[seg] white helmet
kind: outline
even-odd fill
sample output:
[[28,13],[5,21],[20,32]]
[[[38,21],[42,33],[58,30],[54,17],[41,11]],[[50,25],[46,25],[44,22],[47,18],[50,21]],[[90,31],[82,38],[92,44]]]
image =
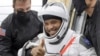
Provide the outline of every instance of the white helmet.
[[46,38],[50,43],[55,43],[60,42],[61,39],[63,39],[65,33],[67,32],[69,20],[69,13],[67,9],[66,9],[64,4],[59,2],[52,2],[54,3],[49,3],[45,4],[41,10],[40,11],[39,13],[38,11],[38,16],[40,21],[44,23],[43,16],[44,15],[51,15],[59,17],[62,19],[62,23],[59,29],[56,34],[55,34],[52,36],[48,36],[46,33],[44,27],[43,30],[44,34],[45,32]]

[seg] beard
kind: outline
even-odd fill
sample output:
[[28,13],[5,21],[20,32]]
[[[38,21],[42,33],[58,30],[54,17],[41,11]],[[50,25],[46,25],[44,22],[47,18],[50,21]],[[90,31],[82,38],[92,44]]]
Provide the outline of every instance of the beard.
[[85,0],[73,0],[73,4],[76,10],[78,16],[80,16],[82,13],[87,7],[86,2],[85,4]]

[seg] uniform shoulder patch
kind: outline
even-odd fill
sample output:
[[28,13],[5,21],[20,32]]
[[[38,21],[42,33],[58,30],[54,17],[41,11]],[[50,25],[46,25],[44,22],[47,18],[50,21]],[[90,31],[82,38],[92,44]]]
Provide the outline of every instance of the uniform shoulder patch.
[[88,49],[92,47],[92,45],[88,39],[84,36],[81,36],[80,41],[79,39],[79,43]]
[[6,30],[2,28],[0,28],[0,36],[5,36],[6,34],[5,35]]

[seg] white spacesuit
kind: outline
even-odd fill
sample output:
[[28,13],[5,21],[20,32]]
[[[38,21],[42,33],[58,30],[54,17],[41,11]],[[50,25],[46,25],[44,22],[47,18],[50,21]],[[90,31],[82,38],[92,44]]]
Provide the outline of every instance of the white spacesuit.
[[[69,13],[68,11],[62,3],[47,3],[41,10],[38,14],[39,20],[44,23],[43,16],[44,15],[51,15],[61,17],[62,21],[62,23],[57,33],[52,36],[48,36],[46,32],[45,33],[45,29],[43,29],[43,33],[38,35],[38,37],[41,38],[39,39],[44,38],[45,44],[45,49],[46,53],[45,51],[45,56],[97,56],[94,49],[91,44],[85,37],[80,34],[75,33],[74,31],[68,28],[69,20]],[[18,53],[18,56],[23,56],[23,55],[25,52],[24,48],[25,49],[30,48],[31,46],[35,46],[39,45],[33,42],[30,41],[26,43],[23,48],[20,49]]]

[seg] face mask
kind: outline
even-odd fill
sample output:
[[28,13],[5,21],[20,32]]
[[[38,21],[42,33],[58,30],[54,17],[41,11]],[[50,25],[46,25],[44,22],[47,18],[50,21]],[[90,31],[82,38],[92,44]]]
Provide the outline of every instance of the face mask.
[[73,0],[74,7],[76,8],[77,14],[79,17],[83,11],[87,8],[87,6],[85,2],[85,0]]
[[30,18],[29,12],[31,11],[26,12],[18,11],[17,12],[16,17],[17,21],[21,24],[25,24],[29,22]]

